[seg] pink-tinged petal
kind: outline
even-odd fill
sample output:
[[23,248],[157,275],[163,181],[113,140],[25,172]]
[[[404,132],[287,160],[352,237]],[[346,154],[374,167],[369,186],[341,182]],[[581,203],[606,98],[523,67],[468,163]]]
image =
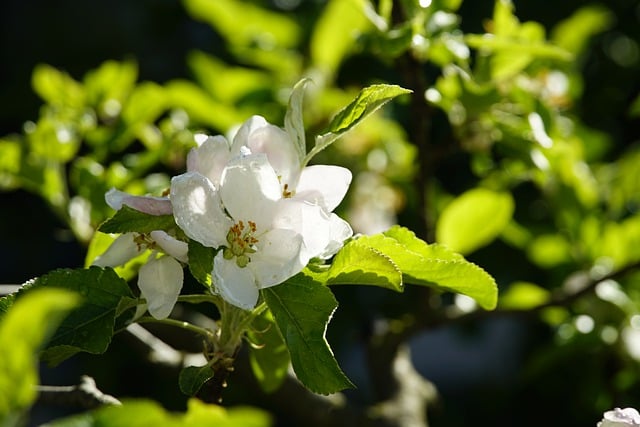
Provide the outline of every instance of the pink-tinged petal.
[[300,171],[300,160],[295,145],[288,133],[279,127],[269,124],[265,119],[260,116],[253,116],[243,124],[234,138],[232,148],[232,155],[236,156],[240,154],[242,147],[247,147],[252,154],[256,154],[260,153],[265,154],[280,180],[282,186],[287,184],[289,192],[295,187]]
[[221,175],[224,168],[230,157],[230,146],[225,137],[219,135],[217,136],[209,137],[198,147],[191,150],[187,157],[187,171],[192,172],[198,172],[210,179],[215,186],[219,184]]
[[352,173],[347,169],[339,166],[321,165],[315,165],[304,168],[302,171],[296,188],[295,197],[302,199],[321,206],[328,212],[332,211],[338,206],[345,196],[350,184],[352,180]]
[[142,251],[138,244],[134,240],[137,234],[132,232],[123,234],[117,237],[105,252],[94,260],[92,264],[93,265],[101,267],[114,267],[123,265],[127,262],[141,253]]
[[105,199],[108,205],[113,209],[118,210],[122,208],[122,205],[126,205],[138,211],[152,215],[168,215],[172,214],[172,205],[168,198],[164,197],[140,196],[134,196],[129,194],[112,188],[105,195]]
[[150,237],[169,255],[178,260],[185,263],[188,262],[188,244],[171,236],[167,232],[160,230],[150,232]]
[[258,288],[264,288],[280,284],[280,283],[300,272],[308,262],[308,259],[302,259],[302,238],[299,234],[292,230],[280,229],[276,229],[268,232],[261,236],[257,245],[257,252],[251,256],[251,260],[245,269],[252,269]]
[[138,279],[138,285],[143,297],[146,299],[149,312],[155,319],[163,319],[169,316],[176,302],[182,287],[184,275],[182,267],[180,263],[171,257],[167,256],[163,256],[159,258],[152,258],[140,268]]
[[259,294],[252,271],[246,267],[242,268],[237,266],[235,259],[229,260],[224,258],[222,252],[219,252],[214,259],[214,266],[212,274],[212,281],[215,288],[222,298],[226,301],[238,307],[246,310],[250,310],[254,308],[258,300]]
[[220,196],[227,211],[234,220],[252,220],[258,225],[258,229],[263,229],[269,225],[276,202],[281,198],[281,191],[277,176],[264,154],[253,154],[233,159],[225,169],[221,180]]
[[229,229],[233,224],[224,211],[218,192],[208,178],[196,172],[189,172],[172,178],[171,185],[171,201],[176,222],[188,237],[206,246],[215,248],[226,244],[226,235]]

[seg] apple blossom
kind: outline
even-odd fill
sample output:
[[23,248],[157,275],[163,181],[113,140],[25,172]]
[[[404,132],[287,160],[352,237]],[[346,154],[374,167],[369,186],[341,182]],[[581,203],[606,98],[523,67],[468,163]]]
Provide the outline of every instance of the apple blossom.
[[[200,158],[204,144],[221,144],[222,139],[209,139],[191,156],[191,164],[198,164],[197,168],[172,179],[170,197],[176,222],[187,236],[206,246],[218,249],[214,261],[212,280],[217,292],[230,303],[244,309],[251,309],[257,304],[260,289],[279,284],[301,271],[312,257],[329,256],[340,248],[341,243],[353,233],[348,224],[318,203],[284,194],[281,175],[275,169],[268,154],[263,152],[253,153],[250,145],[242,145],[223,168],[218,179],[218,170],[205,176],[202,172],[204,165]],[[322,200],[326,206],[335,207],[347,191],[316,190],[310,185],[304,190],[314,194],[314,200]],[[255,118],[244,123],[233,142],[243,142],[246,134],[251,135],[257,122]],[[281,170],[294,170],[280,161]],[[296,157],[288,160],[298,162]],[[331,183],[336,180],[326,179]]]
[[[182,264],[187,262],[188,246],[186,242],[180,241],[161,230],[156,230],[146,234],[130,232],[121,235],[115,239],[108,249],[94,260],[93,265],[104,267],[114,267],[123,265],[149,248],[152,252],[147,261],[140,269],[138,273],[138,286],[147,303],[148,312],[155,318],[160,319],[168,317],[176,302],[183,284],[183,271]],[[105,195],[105,199],[111,208],[120,209],[124,204],[140,211],[153,215],[159,215],[170,214],[173,210],[168,198],[141,196],[134,196],[111,188]]]
[[616,409],[604,413],[603,418],[597,425],[597,427],[640,427],[640,414],[635,408],[614,408]]

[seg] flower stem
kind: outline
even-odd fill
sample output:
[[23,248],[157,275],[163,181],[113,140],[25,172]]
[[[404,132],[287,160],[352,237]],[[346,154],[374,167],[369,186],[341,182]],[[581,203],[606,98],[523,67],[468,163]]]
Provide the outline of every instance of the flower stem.
[[139,323],[156,323],[169,325],[181,328],[204,336],[210,341],[214,336],[213,332],[209,330],[192,324],[187,322],[168,318],[164,319],[156,319],[152,317],[148,316],[143,316],[136,321]]

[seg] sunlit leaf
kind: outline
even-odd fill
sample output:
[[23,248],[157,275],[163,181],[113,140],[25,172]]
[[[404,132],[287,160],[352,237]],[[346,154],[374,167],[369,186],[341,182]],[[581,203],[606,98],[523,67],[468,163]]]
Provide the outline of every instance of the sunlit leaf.
[[85,99],[83,87],[69,75],[49,65],[42,64],[35,66],[32,76],[32,85],[35,92],[44,100],[49,104],[58,105],[73,109],[79,109],[83,107]]
[[361,122],[367,117],[372,114],[385,104],[400,95],[411,93],[411,91],[396,85],[379,84],[367,87],[361,90],[354,100],[335,115],[328,127],[327,133],[320,135],[316,138],[315,145],[305,158],[304,165],[316,154],[327,147],[346,132]]
[[262,294],[274,317],[279,330],[287,345],[291,358],[293,368],[299,380],[310,390],[319,394],[330,394],[354,386],[341,370],[326,340],[325,334],[328,323],[338,303],[329,288],[303,275],[298,274],[281,285],[263,289]]
[[577,55],[583,52],[587,45],[591,37],[604,31],[611,26],[615,18],[612,13],[600,4],[585,6],[577,10],[568,18],[562,21],[554,27],[551,35],[551,39],[556,45],[565,49]]
[[525,282],[515,282],[510,285],[505,293],[500,296],[499,305],[501,309],[509,309],[528,310],[543,304],[549,300],[550,296],[550,292],[536,284]]
[[0,321],[0,352],[0,409],[0,420],[3,420],[3,425],[12,425],[11,420],[16,421],[20,412],[28,408],[34,401],[37,393],[35,387],[38,383],[37,360],[36,354],[48,340],[63,318],[80,300],[79,296],[72,292],[60,289],[40,289],[16,300],[9,308]]
[[362,245],[366,245],[379,251],[392,259],[394,263],[402,272],[404,283],[431,287],[436,289],[464,294],[474,299],[484,309],[494,309],[497,302],[497,286],[495,280],[484,270],[475,264],[468,261],[461,255],[441,245],[434,244],[430,245],[416,237],[414,233],[403,227],[395,226],[382,233],[369,236],[363,236],[358,239]]
[[489,243],[499,235],[508,223],[512,216],[514,208],[514,203],[510,193],[496,192],[482,188],[475,188],[464,193],[452,201],[442,212],[436,226],[436,237],[438,242],[447,246],[453,250],[464,254],[469,253]]
[[364,13],[365,3],[360,0],[331,0],[326,5],[313,31],[310,44],[310,54],[313,65],[331,76],[335,73],[344,58],[353,47],[357,37],[370,25]]
[[205,426],[228,427],[268,427],[272,424],[269,414],[261,410],[249,407],[239,407],[225,408],[219,405],[207,404],[195,399],[190,399],[187,403],[187,409],[185,413],[172,413],[167,411],[158,403],[148,400],[124,400],[122,405],[114,406],[107,406],[85,413],[57,420],[47,424],[50,427],[147,427],[151,426],[174,427],[198,427]]

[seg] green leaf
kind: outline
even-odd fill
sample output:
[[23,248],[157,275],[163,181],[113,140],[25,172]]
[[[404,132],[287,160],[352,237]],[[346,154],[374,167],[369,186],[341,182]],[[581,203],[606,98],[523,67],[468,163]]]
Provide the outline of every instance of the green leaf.
[[501,295],[499,306],[503,309],[511,309],[528,310],[543,304],[549,300],[551,292],[535,284],[526,282],[515,282],[510,285],[505,293]]
[[312,150],[308,153],[303,162],[303,165],[307,164],[311,158],[324,149],[341,136],[392,99],[400,95],[411,93],[412,91],[396,85],[376,84],[362,89],[353,101],[339,112],[336,115],[331,122],[326,133],[316,137],[315,144]]
[[211,287],[212,281],[211,276],[213,268],[213,261],[215,253],[214,249],[205,246],[196,241],[189,239],[188,244],[188,263],[190,271],[196,280],[206,287]]
[[188,396],[195,396],[203,385],[214,376],[214,371],[210,365],[205,365],[200,367],[190,366],[182,369],[179,375],[179,386],[181,391]]
[[270,11],[253,3],[235,0],[184,0],[183,2],[189,14],[198,19],[205,21],[216,29],[227,41],[231,46],[244,47],[256,45],[263,47],[263,50],[272,49],[276,47],[295,47],[300,36],[300,28],[288,15]]
[[22,156],[21,147],[21,141],[18,139],[2,138],[0,141],[0,188],[5,189],[12,189],[16,188],[20,185],[18,175],[19,175]]
[[207,404],[195,399],[190,399],[187,403],[187,411],[183,413],[169,413],[158,403],[148,400],[124,400],[121,405],[107,406],[85,413],[57,420],[47,424],[50,427],[147,427],[151,426],[172,427],[198,427],[205,426],[228,427],[267,427],[271,425],[270,415],[262,410],[249,407],[243,407],[225,408],[219,405]]
[[391,258],[377,249],[363,244],[359,238],[348,242],[336,255],[328,268],[309,266],[304,273],[317,281],[331,285],[346,284],[369,285],[378,286],[399,292],[403,291],[402,273],[398,267]]
[[176,227],[174,219],[172,215],[151,215],[136,210],[124,204],[122,208],[117,211],[114,216],[106,221],[99,227],[99,231],[106,233],[122,233],[131,232],[148,233],[157,230],[169,230]]
[[275,319],[277,325],[290,353],[293,368],[299,380],[310,390],[316,393],[326,395],[354,386],[340,368],[325,338],[326,329],[333,312],[338,305],[332,293],[328,288],[306,276],[300,274],[291,278],[281,285],[263,289],[262,294]]
[[251,367],[255,377],[263,391],[267,393],[271,393],[278,389],[286,377],[290,360],[289,354],[285,343],[276,325],[271,312],[266,311],[260,316],[255,318],[251,326],[251,330],[247,334],[251,344],[249,348],[249,358]]
[[64,269],[56,270],[29,282],[17,296],[17,300],[39,288],[61,288],[77,292],[83,299],[83,304],[71,312],[56,331],[43,355],[43,359],[53,365],[57,364],[74,354],[81,351],[97,354],[102,353],[107,349],[113,335],[117,311],[122,299],[134,297],[126,282],[122,279],[110,268],[103,269],[96,266],[89,269]]
[[11,420],[17,421],[16,417],[33,403],[37,394],[35,386],[38,382],[37,361],[36,353],[46,342],[63,318],[81,300],[77,294],[62,289],[39,289],[28,294],[16,301],[8,310],[0,322],[0,356],[0,419],[12,426]]
[[359,34],[364,32],[371,25],[364,13],[365,3],[360,0],[330,0],[325,7],[313,30],[310,43],[310,54],[313,65],[326,73],[331,77],[338,69],[344,58],[354,46]]
[[431,287],[441,290],[450,291],[464,294],[474,299],[484,309],[494,309],[497,302],[497,286],[494,279],[480,267],[466,260],[463,256],[437,244],[430,245],[416,237],[414,233],[403,227],[395,226],[383,233],[370,236],[363,236],[358,239],[362,244],[377,249],[392,259],[402,272],[404,283]]
[[494,240],[508,224],[513,214],[514,204],[511,194],[503,192],[496,192],[482,188],[475,188],[464,193],[447,205],[441,214],[436,225],[436,240],[453,250],[465,254],[470,253]]
[[303,98],[305,87],[311,80],[306,78],[299,81],[294,87],[290,96],[284,122],[284,127],[293,142],[301,162],[304,158],[306,153],[306,144],[305,131],[303,119]]
[[34,69],[32,76],[32,85],[35,92],[44,100],[49,104],[58,105],[77,110],[83,107],[85,98],[83,87],[66,73],[62,72],[51,66],[44,64],[39,64]]
[[557,46],[561,47],[577,55],[583,52],[588,45],[590,38],[597,34],[601,33],[609,28],[615,20],[615,16],[607,9],[600,5],[588,5],[577,10],[568,18],[562,21],[553,28],[552,34],[551,38]]

